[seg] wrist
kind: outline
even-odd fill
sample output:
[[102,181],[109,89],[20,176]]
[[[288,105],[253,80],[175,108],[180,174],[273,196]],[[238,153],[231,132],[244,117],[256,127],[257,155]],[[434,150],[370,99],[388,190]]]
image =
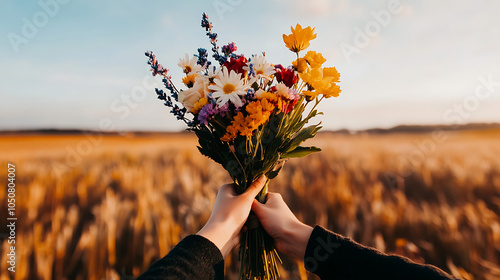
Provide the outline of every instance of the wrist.
[[233,234],[230,228],[233,228],[226,223],[218,223],[214,224],[209,222],[196,234],[204,237],[212,242],[220,251],[224,259],[225,259],[232,249],[233,248],[231,240],[233,239],[234,232]]
[[305,257],[305,253],[308,242],[313,230],[311,226],[305,224],[299,221],[293,225],[293,226],[289,228],[288,233],[287,243],[287,247],[288,254],[302,261]]

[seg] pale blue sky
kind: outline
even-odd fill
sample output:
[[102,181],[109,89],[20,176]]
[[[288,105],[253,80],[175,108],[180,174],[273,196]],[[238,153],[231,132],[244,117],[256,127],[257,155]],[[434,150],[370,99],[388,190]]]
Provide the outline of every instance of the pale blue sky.
[[[180,81],[182,74],[176,63],[184,53],[194,54],[198,47],[211,47],[200,25],[202,11],[208,13],[222,44],[234,41],[240,52],[248,55],[265,51],[270,62],[289,65],[294,56],[284,46],[281,36],[297,23],[316,27],[317,39],[311,42],[311,49],[322,52],[327,59],[327,65],[337,67],[342,76],[340,86],[344,90],[339,98],[325,101],[321,108],[326,114],[321,120],[327,129],[361,129],[373,127],[388,127],[400,124],[447,124],[457,122],[500,122],[500,1],[369,1],[361,1],[295,0],[249,1],[235,0],[197,1],[103,1],[59,0],[24,1],[4,0],[0,6],[0,52],[2,56],[0,62],[0,129],[61,128],[100,129],[100,123],[109,123],[114,130],[179,130],[185,127],[173,118],[155,95],[143,52],[153,50],[164,65],[171,69],[175,81]],[[480,80],[492,80],[486,88]],[[401,3],[391,11],[391,3]]]

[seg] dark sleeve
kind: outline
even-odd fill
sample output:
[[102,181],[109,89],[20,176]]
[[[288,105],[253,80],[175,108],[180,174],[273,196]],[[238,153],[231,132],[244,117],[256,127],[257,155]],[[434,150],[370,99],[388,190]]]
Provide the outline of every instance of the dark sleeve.
[[190,235],[185,238],[174,247],[166,256],[152,264],[150,268],[136,280],[153,280],[166,279],[170,280],[191,279],[223,279],[224,275],[224,262],[222,254],[215,244],[203,237],[198,235]]
[[420,279],[431,280],[456,279],[434,266],[417,264],[407,258],[395,255],[388,255],[374,249],[358,244],[350,239],[326,230],[320,226],[316,226],[313,231],[307,245],[304,261],[305,268],[319,276],[322,280],[331,279],[340,279],[344,280],[353,279]]

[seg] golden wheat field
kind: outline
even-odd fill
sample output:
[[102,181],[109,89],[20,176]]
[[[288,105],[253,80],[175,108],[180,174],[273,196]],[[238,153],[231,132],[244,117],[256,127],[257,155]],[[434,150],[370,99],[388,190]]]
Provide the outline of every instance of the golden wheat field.
[[[0,279],[134,279],[156,259],[166,254],[183,236],[196,233],[207,220],[219,186],[228,182],[229,178],[221,167],[197,153],[195,136],[188,134],[148,134],[102,135],[97,132],[77,135],[0,135],[0,181],[7,186],[7,163],[16,165],[16,273],[8,272],[7,227],[2,227]],[[301,220],[311,225],[319,224],[362,243],[390,253],[402,254],[416,261],[433,264],[456,276],[467,279],[500,279],[500,130],[425,133],[373,134],[359,133],[354,135],[325,133],[308,142],[322,148],[323,152],[303,158],[288,161],[280,175],[270,183],[270,190],[281,193],[292,210]],[[306,273],[300,263],[283,257],[282,279],[316,279],[314,275]],[[226,262],[226,279],[234,279],[238,268],[236,249]],[[0,220],[7,221],[7,192],[5,187],[1,194]]]

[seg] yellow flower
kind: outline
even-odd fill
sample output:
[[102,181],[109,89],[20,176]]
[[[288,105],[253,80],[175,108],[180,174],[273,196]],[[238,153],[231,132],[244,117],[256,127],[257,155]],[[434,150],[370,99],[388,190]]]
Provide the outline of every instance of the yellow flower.
[[186,76],[182,79],[182,82],[189,88],[190,88],[194,85],[195,79],[197,76],[198,78],[198,74],[190,74]]
[[310,46],[310,40],[316,39],[316,34],[314,34],[314,29],[309,26],[304,29],[298,23],[295,28],[291,27],[292,34],[288,35],[283,34],[283,39],[286,46],[288,48],[292,51],[297,53],[304,50]]
[[315,68],[321,67],[324,62],[326,62],[326,60],[322,55],[321,53],[318,53],[314,51],[308,51],[306,55],[304,57],[305,60],[309,63],[310,67]]
[[300,78],[306,83],[310,86],[314,86],[312,85],[317,81],[321,80],[323,77],[323,72],[321,68],[312,68],[303,73],[299,73]]
[[194,104],[191,110],[191,113],[196,114],[201,110],[203,106],[204,106],[209,103],[208,102],[207,98],[204,97],[202,98]]
[[327,67],[323,68],[323,75],[327,77],[333,77],[333,82],[337,83],[338,82],[340,81],[340,74],[336,69],[335,67]]
[[304,73],[299,74],[302,80],[307,83],[309,87],[307,91],[303,91],[302,94],[309,97],[313,98],[321,94],[326,98],[339,96],[341,89],[335,82],[339,82],[340,75],[337,70],[333,67],[329,67],[325,68],[314,68],[310,69]]
[[335,67],[327,67],[323,69],[323,76],[326,77],[331,78],[331,79],[330,83],[321,89],[321,94],[327,98],[334,97],[338,97],[341,91],[340,87],[336,84],[336,83],[340,81],[340,74],[336,69]]
[[327,98],[334,97],[338,97],[341,92],[341,90],[339,86],[334,83],[333,83],[327,88],[322,90],[322,94]]
[[334,77],[325,77],[322,68],[311,68],[304,73],[299,74],[301,78],[304,82],[308,84],[308,91],[303,91],[302,94],[309,97],[313,98],[317,96],[322,93],[325,88],[328,88]]
[[302,58],[297,59],[299,60],[294,60],[292,63],[292,64],[297,71],[301,73],[305,71],[308,67],[306,59]]

